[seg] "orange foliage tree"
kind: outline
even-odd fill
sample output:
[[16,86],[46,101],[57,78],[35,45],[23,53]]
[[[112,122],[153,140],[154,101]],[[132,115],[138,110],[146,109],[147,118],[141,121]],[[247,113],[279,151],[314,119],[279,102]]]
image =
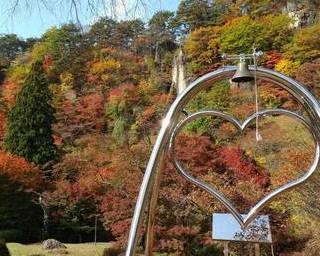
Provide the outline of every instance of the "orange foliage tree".
[[42,213],[40,208],[37,204],[37,197],[33,192],[44,190],[42,172],[24,159],[2,151],[0,151],[0,202],[1,200],[0,216],[2,220],[0,224],[0,238],[4,239],[8,242],[12,241],[19,242],[34,242],[40,239],[40,234],[42,222]]

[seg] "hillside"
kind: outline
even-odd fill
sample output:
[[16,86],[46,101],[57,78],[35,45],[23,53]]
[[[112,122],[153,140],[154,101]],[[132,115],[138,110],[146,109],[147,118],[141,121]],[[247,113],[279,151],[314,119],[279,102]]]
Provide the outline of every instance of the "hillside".
[[[177,12],[159,11],[147,23],[139,19],[119,21],[106,17],[100,18],[85,31],[73,23],[51,28],[38,39],[22,39],[15,35],[0,35],[0,205],[0,239],[17,243],[35,243],[47,238],[54,238],[66,243],[93,242],[96,220],[98,242],[115,242],[117,247],[124,248],[143,174],[164,115],[177,94],[177,85],[172,80],[172,73],[176,68],[174,60],[182,52],[183,68],[187,83],[204,74],[228,63],[221,58],[224,53],[231,54],[250,53],[254,48],[265,52],[258,65],[279,71],[300,81],[318,98],[320,94],[320,24],[317,18],[300,23],[287,12],[283,12],[284,4],[271,1],[249,1],[245,13],[241,7],[243,1],[217,1],[216,5],[203,0],[182,0]],[[313,155],[314,147],[308,131],[292,119],[285,117],[272,117],[261,120],[259,129],[263,139],[258,144],[255,138],[255,127],[251,126],[242,135],[229,123],[222,120],[203,118],[195,120],[184,129],[177,142],[177,155],[192,174],[204,179],[224,193],[245,213],[260,198],[275,188],[302,174],[308,167]],[[188,183],[176,172],[169,160],[165,159],[157,214],[155,252],[165,255],[222,255],[222,245],[211,240],[211,216],[213,212],[225,212],[224,207],[204,192]],[[290,192],[271,203],[264,211],[272,216],[273,239],[276,255],[318,255],[320,234],[318,227],[320,223],[318,175],[301,189]],[[255,111],[254,90],[250,89],[233,89],[228,80],[222,80],[197,95],[185,108],[188,113],[210,108],[227,112],[242,120]],[[289,93],[267,81],[258,80],[260,109],[284,108],[299,112],[302,108]],[[236,255],[245,255],[242,246],[234,245],[232,249]],[[263,255],[270,255],[270,247],[263,246]],[[312,3],[306,2],[304,8],[312,9]]]

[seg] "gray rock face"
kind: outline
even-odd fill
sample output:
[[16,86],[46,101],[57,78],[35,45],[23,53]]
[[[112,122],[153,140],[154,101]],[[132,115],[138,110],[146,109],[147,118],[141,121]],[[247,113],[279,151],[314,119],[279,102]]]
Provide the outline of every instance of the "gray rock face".
[[42,244],[42,248],[45,250],[62,249],[68,248],[65,245],[58,241],[54,239],[47,239],[49,240],[45,240]]

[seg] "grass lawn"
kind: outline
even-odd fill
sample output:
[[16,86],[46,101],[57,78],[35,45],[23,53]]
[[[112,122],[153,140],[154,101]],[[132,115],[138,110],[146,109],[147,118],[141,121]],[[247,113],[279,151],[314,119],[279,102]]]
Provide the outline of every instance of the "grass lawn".
[[61,252],[57,251],[47,251],[43,250],[41,244],[35,244],[25,245],[17,243],[6,243],[9,249],[12,256],[54,256],[66,255],[71,256],[101,256],[104,249],[112,244],[108,243],[97,243],[96,246],[92,243],[72,244],[65,244],[67,247],[67,249]]

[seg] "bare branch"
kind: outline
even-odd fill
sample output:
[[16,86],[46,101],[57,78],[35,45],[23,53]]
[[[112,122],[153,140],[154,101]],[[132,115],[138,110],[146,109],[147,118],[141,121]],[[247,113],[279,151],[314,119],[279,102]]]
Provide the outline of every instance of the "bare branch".
[[19,5],[20,1],[19,0],[15,0],[17,1],[14,1],[14,3],[11,9],[11,12],[14,13],[15,13]]
[[75,21],[81,26],[80,17],[80,13],[89,13],[95,16],[107,16],[104,14],[109,13],[110,17],[117,18],[120,16],[129,17],[131,13],[135,16],[138,11],[142,10],[146,12],[148,4],[151,0],[136,0],[132,1],[126,0],[88,0],[84,1],[80,0],[60,0],[56,1],[42,0],[16,0],[12,1],[8,1],[8,7],[5,11],[5,15],[12,16],[17,14],[21,10],[25,11],[27,10],[32,11],[36,8],[39,13],[44,9],[48,10],[51,14],[56,15],[57,13],[61,13],[63,9],[68,8],[71,17],[74,17]]
[[83,28],[81,24],[81,22],[79,16],[79,10],[81,10],[81,4],[79,1],[79,7],[77,1],[78,0],[71,0],[71,4],[70,9],[72,15],[72,9],[73,9],[75,14],[76,20],[76,22],[79,26],[81,31],[83,32]]

